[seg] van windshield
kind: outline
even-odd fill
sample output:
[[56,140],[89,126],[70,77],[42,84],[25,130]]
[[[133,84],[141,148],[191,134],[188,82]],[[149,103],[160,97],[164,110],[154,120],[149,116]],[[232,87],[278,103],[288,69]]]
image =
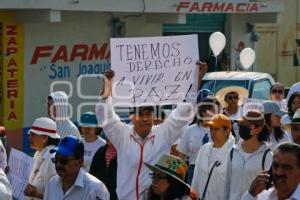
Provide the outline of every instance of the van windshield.
[[249,80],[202,80],[201,87],[202,88],[208,89],[212,91],[215,95],[216,93],[216,92],[223,88],[231,86],[235,86],[244,87],[246,89],[250,88],[249,87]]

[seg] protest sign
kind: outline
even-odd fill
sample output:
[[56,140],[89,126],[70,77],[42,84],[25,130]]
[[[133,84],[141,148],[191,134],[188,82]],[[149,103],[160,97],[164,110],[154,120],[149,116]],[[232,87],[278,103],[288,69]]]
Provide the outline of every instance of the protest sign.
[[34,160],[33,158],[22,152],[12,148],[11,153],[10,151],[9,161],[8,166],[9,164],[9,171],[8,178],[10,182],[12,187],[13,197],[17,199],[21,200],[25,199],[23,192],[28,182],[30,173],[31,171]]
[[197,35],[187,35],[183,36],[154,37],[134,38],[111,38],[111,67],[115,72],[112,93],[114,105],[123,106],[134,106],[146,104],[162,104],[182,102],[184,100],[189,101],[196,101],[198,76],[199,69],[196,63],[199,57]]

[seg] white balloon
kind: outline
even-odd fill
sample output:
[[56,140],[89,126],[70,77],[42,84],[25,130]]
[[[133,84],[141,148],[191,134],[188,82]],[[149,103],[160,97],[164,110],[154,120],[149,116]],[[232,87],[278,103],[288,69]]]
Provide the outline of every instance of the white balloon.
[[214,32],[210,37],[209,39],[209,43],[210,47],[213,52],[215,56],[218,56],[224,48],[226,43],[226,39],[224,35],[220,32]]
[[248,70],[253,64],[255,60],[256,55],[254,50],[250,48],[244,48],[240,53],[240,57],[239,55],[240,61],[244,69]]

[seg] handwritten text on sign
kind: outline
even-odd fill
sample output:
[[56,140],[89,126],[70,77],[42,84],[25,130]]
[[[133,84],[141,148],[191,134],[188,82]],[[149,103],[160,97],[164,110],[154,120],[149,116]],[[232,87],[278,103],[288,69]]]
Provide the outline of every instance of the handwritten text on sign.
[[111,38],[111,58],[112,68],[115,72],[113,92],[113,101],[115,105],[131,105],[171,103],[181,102],[185,99],[188,101],[194,101],[197,88],[198,67],[195,64],[199,57],[197,35],[188,35],[184,36],[157,37],[137,38]]
[[26,154],[15,149],[12,149],[10,154],[9,161],[9,171],[8,178],[12,186],[13,196],[18,199],[21,200],[21,199],[25,199],[23,193],[24,190],[28,182],[29,177],[31,170],[33,162],[33,158],[27,155]]

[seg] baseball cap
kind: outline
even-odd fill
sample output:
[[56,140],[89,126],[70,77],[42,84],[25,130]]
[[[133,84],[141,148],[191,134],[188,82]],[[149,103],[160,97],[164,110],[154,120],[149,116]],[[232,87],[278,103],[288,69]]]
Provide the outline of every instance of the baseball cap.
[[203,89],[199,90],[197,98],[197,103],[205,101],[209,101],[209,100],[213,99],[214,95],[209,89]]
[[154,107],[152,106],[141,106],[137,107],[132,107],[130,110],[130,114],[138,114],[142,111],[145,110],[149,110],[150,112],[154,112]]
[[230,118],[223,114],[218,114],[214,116],[213,116],[209,122],[207,122],[207,124],[214,127],[219,128],[223,127],[223,126],[228,128],[230,129],[232,128],[232,124]]
[[286,114],[286,111],[282,110],[279,105],[275,102],[271,101],[267,101],[263,103],[264,113],[265,114],[269,114],[271,113],[281,117]]
[[80,140],[80,139],[72,135],[70,135],[65,137],[59,142],[59,143],[57,147],[51,151],[51,153],[55,152],[63,156],[67,157],[75,154],[77,150],[77,146],[80,145],[80,142],[83,146],[83,144]]
[[79,125],[83,127],[97,127],[97,123],[98,123],[97,121],[96,114],[92,112],[86,112],[82,114],[81,113]]

